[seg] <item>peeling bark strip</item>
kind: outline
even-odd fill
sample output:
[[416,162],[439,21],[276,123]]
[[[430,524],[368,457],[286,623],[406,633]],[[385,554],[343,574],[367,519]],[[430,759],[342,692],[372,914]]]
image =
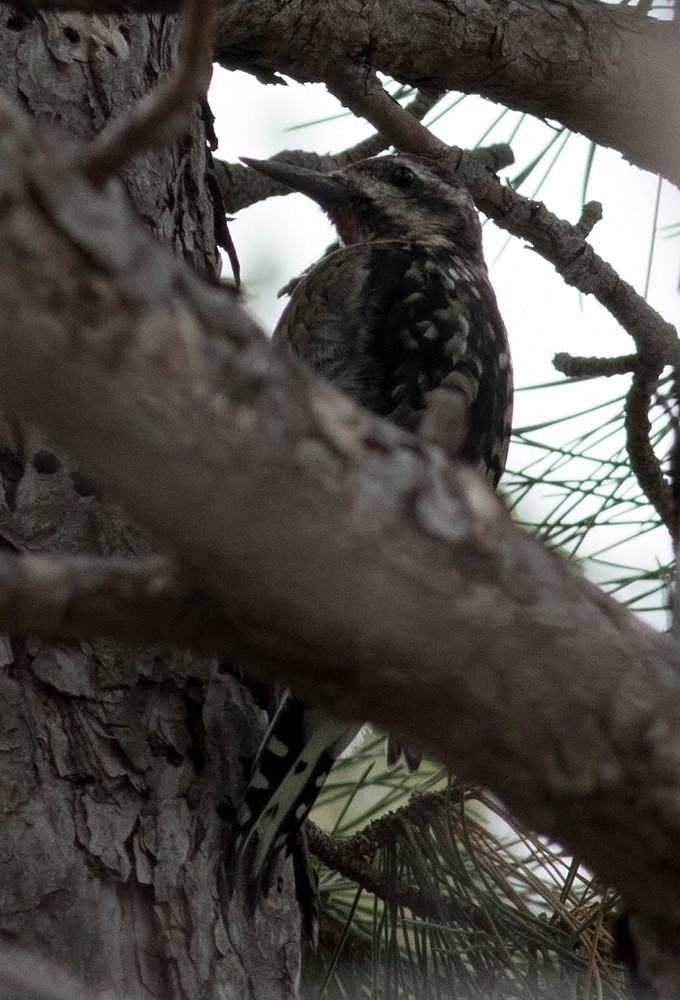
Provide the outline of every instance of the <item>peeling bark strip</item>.
[[462,775],[490,786],[528,823],[563,842],[623,892],[649,930],[680,922],[678,838],[680,834],[680,653],[665,635],[657,635],[517,528],[472,472],[452,466],[407,434],[358,410],[276,351],[222,290],[203,283],[143,234],[117,184],[95,193],[75,170],[72,151],[37,143],[23,116],[2,104],[0,156],[9,168],[0,175],[1,385],[27,417],[50,430],[69,452],[190,566],[198,579],[222,591],[234,652],[249,656],[258,676],[286,681],[342,716],[368,718],[434,753]]

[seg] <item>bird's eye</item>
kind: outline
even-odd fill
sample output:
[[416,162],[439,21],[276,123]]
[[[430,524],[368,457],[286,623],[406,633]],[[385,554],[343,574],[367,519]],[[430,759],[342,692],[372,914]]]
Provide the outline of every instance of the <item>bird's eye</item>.
[[392,184],[402,189],[406,189],[414,186],[416,178],[414,172],[409,168],[403,164],[398,164],[393,167],[390,176],[390,180]]

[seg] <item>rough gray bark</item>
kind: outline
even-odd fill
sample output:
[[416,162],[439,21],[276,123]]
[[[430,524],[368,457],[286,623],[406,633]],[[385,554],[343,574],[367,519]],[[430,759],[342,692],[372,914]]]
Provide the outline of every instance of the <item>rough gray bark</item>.
[[[220,867],[226,829],[215,808],[242,780],[241,754],[252,752],[264,720],[239,684],[213,662],[163,645],[134,649],[106,639],[45,646],[38,641],[4,638],[0,666],[0,853],[1,857],[0,934],[57,960],[97,990],[113,987],[116,998],[283,997],[293,993],[299,959],[296,912],[291,905],[290,881],[255,923],[245,917],[241,895],[227,893]],[[40,121],[86,140],[110,118],[124,113],[169,68],[175,25],[160,18],[31,14],[0,9],[0,84]],[[0,541],[9,551],[140,556],[149,553],[150,541],[51,441],[5,415],[0,424]],[[213,211],[206,187],[207,157],[203,125],[197,108],[185,137],[170,148],[127,165],[122,203],[127,214],[130,199],[156,236],[206,275],[217,273]],[[49,233],[35,231],[43,250],[52,249],[54,268],[88,313],[108,292],[101,272],[88,281],[69,271]],[[21,261],[27,280],[23,294],[47,308],[50,293],[39,275],[38,257],[32,254]],[[23,152],[4,146],[0,160],[5,180],[21,176]],[[28,199],[38,204],[40,180],[51,176],[52,154],[34,160],[36,183]],[[19,264],[21,238],[11,238],[6,248]],[[95,246],[102,220],[88,216]],[[57,134],[53,154],[58,159],[67,137]]]

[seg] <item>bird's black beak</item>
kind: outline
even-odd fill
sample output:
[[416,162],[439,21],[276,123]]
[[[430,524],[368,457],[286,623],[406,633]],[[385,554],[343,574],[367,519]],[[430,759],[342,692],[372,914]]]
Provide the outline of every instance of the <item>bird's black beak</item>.
[[338,177],[277,161],[269,160],[260,160],[242,157],[241,161],[250,167],[295,190],[308,196],[324,208],[347,204],[356,200],[356,194],[346,182]]

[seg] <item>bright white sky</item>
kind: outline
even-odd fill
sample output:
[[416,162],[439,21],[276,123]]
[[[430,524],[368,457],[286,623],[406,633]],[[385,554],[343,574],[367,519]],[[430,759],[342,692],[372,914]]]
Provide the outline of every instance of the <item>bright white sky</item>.
[[[560,380],[550,361],[556,352],[604,356],[631,353],[633,343],[596,301],[566,287],[552,268],[535,253],[487,222],[485,226],[485,248],[492,281],[510,335],[517,387]],[[286,149],[304,148],[337,153],[371,133],[367,126],[348,115],[305,127],[306,123],[341,114],[343,109],[320,85],[263,86],[247,74],[227,72],[216,67],[210,97],[216,119],[220,158],[231,161],[242,155],[264,158]],[[283,307],[276,290],[318,258],[334,235],[320,209],[300,195],[271,199],[242,212],[230,226],[240,259],[247,306],[271,331]],[[644,292],[650,246],[653,238],[657,179],[627,164],[617,152],[597,150],[587,189],[587,200],[600,200],[605,214],[590,236],[596,251],[639,291]],[[570,136],[544,186],[535,189],[563,141],[560,137],[522,188],[522,193],[542,199],[551,211],[573,222],[579,218],[589,143],[580,136]],[[662,227],[680,224],[680,192],[666,183],[661,190],[655,249],[647,299],[668,320],[680,325],[680,237],[667,238]],[[626,391],[627,378],[566,386],[549,392],[518,392],[514,424],[519,427],[588,406]],[[437,136],[460,146],[472,148],[496,120],[502,109],[482,98],[468,97],[432,127]],[[504,173],[508,179],[532,160],[556,133],[548,125],[526,118],[512,142],[517,164]],[[628,542],[627,562],[649,566],[670,556],[665,535],[645,536],[637,547]],[[508,111],[485,139],[485,143],[508,141],[520,117]],[[574,433],[574,427],[561,425],[551,435],[565,433],[565,443]],[[594,576],[601,577],[602,570],[590,568]]]

